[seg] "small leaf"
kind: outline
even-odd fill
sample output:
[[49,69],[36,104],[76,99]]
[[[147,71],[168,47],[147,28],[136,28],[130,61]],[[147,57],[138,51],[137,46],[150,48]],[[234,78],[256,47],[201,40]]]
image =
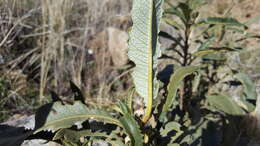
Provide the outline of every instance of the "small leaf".
[[221,47],[219,48],[210,48],[198,51],[192,54],[193,56],[198,57],[211,54],[216,53],[220,53],[232,51],[238,51],[236,49],[225,47]]
[[235,76],[242,84],[244,88],[244,92],[246,96],[247,99],[255,99],[257,98],[256,87],[252,80],[248,77],[249,76],[243,73],[239,73],[235,75]]
[[187,21],[184,14],[180,11],[176,8],[178,7],[174,7],[172,8],[166,9],[164,12],[164,14],[170,14],[174,15],[178,17],[182,20],[183,24],[186,24]]
[[173,103],[177,93],[177,91],[181,84],[183,79],[190,74],[191,74],[196,71],[199,70],[200,67],[194,66],[187,66],[185,67],[181,67],[177,68],[177,69],[173,74],[170,79],[170,81],[167,87],[168,95],[167,95],[165,104],[163,105],[163,109],[161,114],[160,116],[160,120],[163,120],[165,118],[166,114]]
[[199,21],[199,22],[195,24],[195,26],[203,24],[210,24],[219,25],[223,25],[236,26],[241,27],[246,26],[235,19],[233,18],[231,18],[227,17],[229,18],[214,17],[210,17],[205,19],[201,21]]
[[223,112],[230,115],[242,115],[246,114],[245,111],[242,110],[242,108],[240,108],[236,102],[230,97],[219,95],[214,95],[210,96],[207,96],[207,100],[209,101],[210,105]]
[[180,146],[180,144],[174,143],[172,144],[167,144],[167,146]]
[[143,144],[143,135],[141,133],[140,128],[138,124],[135,120],[131,115],[128,108],[124,103],[120,102],[119,105],[118,105],[123,112],[123,117],[122,117],[119,119],[123,126],[125,130],[128,134],[131,140],[131,144],[134,146],[142,146]]
[[186,23],[185,24],[189,22],[191,17],[192,10],[189,6],[188,4],[184,3],[179,3],[178,8],[181,9],[181,10],[184,15],[186,22],[185,20]]
[[189,6],[192,10],[196,10],[202,6],[202,5],[206,4],[205,0],[189,0],[188,3],[189,1]]
[[211,44],[215,39],[215,37],[212,37],[205,42],[201,44],[201,45],[198,49],[198,51],[204,50],[208,48],[210,46],[208,45],[212,45]]
[[133,104],[132,106],[133,102],[133,97],[135,92],[135,88],[134,87],[130,89],[130,93],[127,98],[127,105],[129,109],[131,114],[133,113]]
[[167,18],[163,18],[162,20],[167,24],[175,28],[179,29],[183,29],[183,27],[179,24],[177,24],[179,23],[175,21],[175,20]]
[[174,130],[174,131],[179,132],[181,131],[180,127],[181,129],[181,125],[178,123],[174,121],[168,123],[164,126],[166,127],[160,130],[160,134],[163,136],[167,136],[168,133]]
[[219,52],[217,53],[212,53],[214,52],[208,54],[202,55],[202,58],[204,61],[211,60],[223,61],[226,60],[227,57],[226,57],[224,53]]

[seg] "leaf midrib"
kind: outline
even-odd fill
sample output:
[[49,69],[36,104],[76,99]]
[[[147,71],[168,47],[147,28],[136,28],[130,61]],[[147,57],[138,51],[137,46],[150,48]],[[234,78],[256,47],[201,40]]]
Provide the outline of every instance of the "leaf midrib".
[[[94,117],[94,119],[100,119],[109,120],[107,121],[106,122],[118,125],[118,126],[123,127],[122,125],[117,119],[109,117],[102,116],[93,114],[91,115],[82,115],[72,116],[64,118],[60,118],[56,120],[52,120],[51,122],[47,122],[49,123],[45,125],[41,128],[39,129],[34,133],[36,133],[47,128],[47,127],[51,127],[53,125],[62,121],[70,120],[73,119],[86,117],[84,118],[88,119]],[[52,129],[55,130],[59,129],[60,128],[55,129],[57,128]]]

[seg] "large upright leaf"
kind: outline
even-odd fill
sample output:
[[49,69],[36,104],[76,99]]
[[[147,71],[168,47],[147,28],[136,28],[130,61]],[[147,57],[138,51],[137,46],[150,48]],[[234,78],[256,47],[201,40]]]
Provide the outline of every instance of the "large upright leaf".
[[177,68],[177,69],[172,76],[171,75],[170,81],[167,87],[168,93],[165,104],[164,104],[161,115],[160,116],[160,120],[164,120],[166,114],[173,103],[177,93],[177,91],[181,84],[183,80],[187,75],[191,74],[196,71],[199,70],[199,67],[195,66],[184,66],[186,67],[181,67]]
[[[47,130],[56,131],[62,128],[68,128],[75,124],[84,122],[85,120],[92,119],[99,120],[118,125],[122,127],[122,126],[119,120],[113,117],[109,112],[99,109],[91,109],[86,106],[86,105],[79,101],[77,101],[72,105],[64,105],[60,102],[56,102],[54,103],[50,106],[46,105],[42,107],[37,111],[36,116],[36,129],[35,127],[36,132],[34,133],[36,133],[43,130]],[[48,106],[48,108],[45,107]]]
[[157,58],[159,57],[160,53],[158,40],[158,36],[161,14],[162,16],[162,6],[163,0],[134,0],[133,3],[132,15],[133,25],[130,33],[129,46],[129,50],[128,55],[130,59],[134,62],[136,66],[132,74],[136,88],[137,93],[143,98],[147,109],[146,113],[143,120],[144,121],[148,120],[149,116],[151,112],[152,104],[152,99],[156,96],[157,90],[156,70],[157,62]]

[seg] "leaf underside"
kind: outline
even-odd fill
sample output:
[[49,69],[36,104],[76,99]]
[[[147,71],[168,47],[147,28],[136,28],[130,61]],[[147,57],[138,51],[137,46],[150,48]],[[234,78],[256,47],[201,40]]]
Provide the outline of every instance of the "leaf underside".
[[161,7],[163,0],[134,0],[133,3],[132,15],[133,25],[129,35],[130,35],[129,44],[129,51],[128,53],[129,59],[133,61],[136,65],[132,75],[137,92],[144,100],[146,107],[150,108],[152,104],[152,99],[156,96],[158,84],[156,78],[156,73],[157,59],[160,55],[158,39],[159,26],[162,13],[162,9]]

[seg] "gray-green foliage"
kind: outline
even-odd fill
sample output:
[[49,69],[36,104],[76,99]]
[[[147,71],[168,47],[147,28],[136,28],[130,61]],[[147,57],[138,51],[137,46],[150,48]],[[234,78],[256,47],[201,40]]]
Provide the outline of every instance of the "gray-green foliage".
[[166,114],[169,110],[172,104],[176,104],[176,100],[175,99],[178,88],[180,87],[184,78],[189,75],[193,73],[194,72],[199,70],[199,67],[193,66],[188,66],[184,67],[181,67],[177,68],[175,72],[173,74],[170,79],[170,81],[167,88],[168,92],[168,96],[167,94],[165,105],[164,103],[162,111],[160,118],[162,121],[164,117],[165,119]]
[[[164,62],[164,57],[175,60],[172,73],[167,74],[169,79],[159,88],[158,84],[157,71],[158,58],[161,54],[158,39],[163,0],[134,0],[132,14],[133,25],[130,32],[128,57],[136,64],[132,75],[135,86],[126,98],[126,103],[121,102],[108,108],[98,108],[85,103],[83,95],[78,87],[73,84],[72,88],[75,93],[74,101],[71,103],[62,102],[57,95],[53,96],[54,101],[39,108],[36,114],[36,125],[34,129],[26,132],[19,132],[20,135],[11,137],[12,142],[6,142],[6,140],[0,140],[0,144],[9,144],[15,142],[19,143],[26,138],[43,138],[36,134],[49,135],[48,131],[52,133],[50,140],[54,140],[64,145],[90,145],[97,140],[102,140],[113,145],[129,145],[133,146],[152,145],[167,145],[171,146],[186,145],[210,145],[215,146],[226,142],[226,137],[231,137],[228,133],[235,133],[233,128],[224,127],[225,132],[218,134],[223,130],[219,127],[229,125],[233,127],[237,126],[232,122],[254,110],[254,105],[248,100],[255,100],[257,96],[255,90],[256,88],[251,79],[245,74],[238,71],[232,71],[228,74],[233,77],[235,83],[239,82],[243,87],[244,96],[239,97],[235,99],[226,95],[213,90],[215,84],[224,82],[216,76],[218,68],[224,64],[228,53],[242,51],[235,42],[227,43],[226,36],[227,32],[237,30],[244,31],[245,24],[241,23],[234,18],[220,17],[199,18],[199,9],[207,2],[203,0],[189,0],[175,4],[172,4],[167,1],[168,6],[163,15],[163,20],[177,31],[179,39],[166,32],[161,32],[162,37],[165,37],[173,41],[172,47],[165,49],[161,58]],[[146,109],[144,116],[140,116],[134,115],[133,100],[136,92],[143,99],[144,103],[143,107]],[[193,31],[198,33],[195,38],[190,37]],[[172,56],[169,55],[170,50],[174,52]],[[179,19],[172,19],[171,15],[178,18]],[[17,132],[16,129],[7,133]],[[153,104],[155,100],[159,102]]]
[[[94,119],[102,121],[105,121],[109,123],[115,124],[122,127],[122,125],[119,120],[112,116],[111,113],[101,109],[95,109],[87,107],[86,105],[81,102],[77,101],[72,105],[67,104],[63,106],[61,102],[54,102],[51,106],[51,110],[48,114],[48,116],[45,120],[45,123],[38,129],[37,129],[36,133],[43,130],[47,130],[55,132],[57,130],[70,127],[76,123],[82,123],[87,120],[90,119]],[[39,112],[43,112],[42,110],[46,108],[44,106],[43,109],[40,109]]]
[[152,100],[157,96],[158,88],[158,82],[156,78],[157,59],[160,55],[160,50],[158,41],[158,37],[160,21],[162,13],[162,4],[163,0],[134,0],[133,2],[132,17],[133,25],[130,32],[129,47],[128,55],[130,60],[134,62],[136,66],[132,75],[137,93],[142,97],[145,104],[147,108],[146,114],[144,118],[147,119],[150,115],[151,108],[152,104]]

